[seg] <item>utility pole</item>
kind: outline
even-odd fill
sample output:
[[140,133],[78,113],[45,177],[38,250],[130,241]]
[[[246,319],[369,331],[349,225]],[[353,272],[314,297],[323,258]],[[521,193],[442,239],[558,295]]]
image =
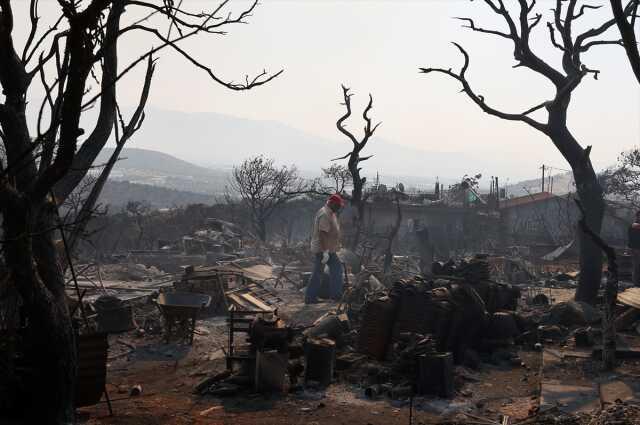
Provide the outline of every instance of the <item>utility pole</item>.
[[541,168],[542,170],[541,191],[542,192],[546,191],[545,190],[545,165],[543,164]]

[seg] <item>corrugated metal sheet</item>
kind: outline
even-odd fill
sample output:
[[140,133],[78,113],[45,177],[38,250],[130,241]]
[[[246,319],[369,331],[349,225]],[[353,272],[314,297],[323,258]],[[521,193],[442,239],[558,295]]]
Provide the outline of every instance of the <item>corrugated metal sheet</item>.
[[636,309],[640,309],[640,287],[634,287],[626,290],[618,294],[618,302],[625,305],[636,308]]

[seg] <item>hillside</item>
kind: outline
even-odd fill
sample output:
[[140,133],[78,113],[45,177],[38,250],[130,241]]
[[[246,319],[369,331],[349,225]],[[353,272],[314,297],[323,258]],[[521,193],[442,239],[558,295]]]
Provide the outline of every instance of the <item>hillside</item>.
[[130,201],[144,201],[149,203],[153,208],[166,208],[198,203],[209,204],[215,203],[215,198],[211,196],[195,193],[148,185],[110,180],[106,184],[101,194],[99,201],[103,206],[108,206],[110,212],[115,212],[120,209]]
[[[165,153],[144,149],[130,148],[123,151],[111,174],[110,179],[114,181],[137,183],[143,185],[161,187],[200,194],[213,195],[219,195],[223,193],[229,177],[229,172],[221,169],[211,169],[199,166]],[[103,149],[95,164],[104,164],[113,153],[111,148]]]
[[[179,175],[205,177],[217,177],[223,174],[219,171],[199,166],[162,152],[154,150],[135,148],[125,148],[122,153],[119,160],[114,168],[114,171],[119,171],[131,169],[143,169],[160,174],[171,175]],[[105,163],[113,153],[114,148],[105,148],[100,153],[97,159],[97,163]]]
[[[575,191],[575,186],[572,174],[569,172],[559,174],[551,175],[551,187],[549,187],[549,177],[545,178],[545,191],[560,195]],[[517,197],[526,195],[529,193],[541,192],[541,176],[540,178],[525,180],[512,184],[507,185],[507,191],[508,195]]]

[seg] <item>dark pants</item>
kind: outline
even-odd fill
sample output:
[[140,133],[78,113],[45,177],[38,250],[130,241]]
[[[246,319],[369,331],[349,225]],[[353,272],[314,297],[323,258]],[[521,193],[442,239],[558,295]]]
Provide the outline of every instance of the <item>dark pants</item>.
[[[343,289],[343,268],[336,253],[330,253],[327,265],[329,268],[330,283],[329,287],[330,297],[335,300],[339,300],[341,298]],[[324,266],[322,263],[322,253],[317,253],[314,258],[314,265],[311,277],[305,293],[305,302],[308,303],[316,302],[322,279],[322,275],[324,270]]]

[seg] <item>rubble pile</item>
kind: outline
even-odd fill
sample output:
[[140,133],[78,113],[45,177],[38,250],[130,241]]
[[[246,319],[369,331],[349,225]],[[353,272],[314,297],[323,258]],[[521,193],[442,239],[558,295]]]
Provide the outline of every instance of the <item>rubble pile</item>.
[[[226,371],[207,378],[200,382],[195,388],[195,392],[202,395],[207,394],[218,396],[232,396],[243,391],[260,391],[282,393],[290,386],[284,380],[288,376],[291,384],[295,384],[304,369],[300,367],[300,359],[304,353],[301,342],[301,329],[293,329],[285,324],[283,320],[274,313],[269,315],[258,315],[251,317],[247,315],[229,319],[229,346],[226,353],[227,363]],[[246,334],[246,338],[238,340],[234,335],[239,332]],[[236,364],[241,367],[235,369]]]
[[602,316],[601,312],[596,308],[586,303],[578,301],[568,301],[554,304],[547,313],[542,317],[542,321],[547,325],[561,325],[570,327],[575,326],[579,326],[592,325],[600,323]]
[[538,281],[538,285],[543,287],[550,288],[570,288],[568,289],[576,288],[578,285],[579,273],[574,271],[575,272],[568,271],[570,272],[554,272],[542,274],[540,277],[541,279]]
[[197,230],[191,235],[183,236],[182,241],[182,249],[187,254],[207,254],[209,253],[217,255],[221,258],[243,248],[242,229],[233,223],[215,218],[207,218],[204,228]]
[[372,271],[367,268],[358,273],[353,280],[353,284],[348,287],[343,297],[344,302],[349,306],[350,315],[358,315],[366,303],[368,298],[374,298],[377,296],[387,296],[388,288],[384,285],[381,282]]
[[419,263],[419,258],[410,256],[393,256],[390,266],[390,270],[388,270],[386,276],[384,272],[384,256],[382,256],[377,259],[376,266],[374,273],[378,281],[391,283],[401,279],[409,279],[421,274]]
[[291,245],[269,246],[268,259],[270,263],[282,265],[282,268],[292,271],[309,270],[313,267],[312,260],[312,256],[309,249],[309,244],[305,242],[295,243]]
[[103,295],[96,299],[93,306],[97,314],[96,320],[98,332],[105,332],[114,333],[128,331],[138,326],[134,320],[132,306],[125,303],[117,297],[109,295]]
[[606,408],[594,415],[585,415],[584,419],[587,420],[589,425],[611,425],[615,424],[620,425],[631,425],[640,423],[640,407],[636,405],[624,403],[617,403]]
[[[124,262],[120,263],[102,265],[98,268],[90,268],[85,276],[95,281],[102,280],[120,281],[143,282],[149,282],[163,278],[167,275],[155,267],[142,264]],[[80,264],[75,267],[79,270],[83,270],[89,266]]]
[[437,351],[437,344],[435,339],[430,335],[424,335],[410,332],[406,332],[399,335],[396,342],[393,344],[391,369],[395,374],[402,375],[409,377],[417,375],[419,371],[418,364],[419,357],[426,354],[435,354]]
[[462,259],[457,263],[452,259],[446,262],[434,262],[432,268],[432,273],[436,276],[453,276],[461,278],[470,283],[476,283],[481,281],[490,279],[490,269],[489,262],[486,255],[478,254],[469,260]]
[[634,425],[640,423],[640,407],[634,404],[620,402],[609,406],[606,406],[598,412],[590,413],[581,413],[573,414],[565,413],[556,409],[551,409],[551,411],[541,413],[536,416],[521,422],[523,424],[554,425]]
[[[401,398],[417,392],[449,397],[453,394],[453,363],[464,363],[470,356],[470,351],[489,346],[481,343],[499,328],[501,344],[513,344],[515,336],[522,331],[510,313],[496,313],[499,308],[516,306],[519,292],[510,286],[475,278],[485,274],[468,274],[469,269],[461,269],[475,284],[456,276],[452,279],[440,278],[433,281],[420,276],[398,280],[387,290],[383,290],[384,286],[376,286],[372,291],[364,290],[364,300],[360,306],[347,312],[354,332],[337,337],[326,331],[325,335],[343,343],[338,344],[339,377],[349,382],[362,386],[369,397],[385,395],[395,398]],[[371,287],[367,279],[356,279],[356,286],[350,295],[352,301],[360,286]],[[477,261],[475,267],[485,270],[486,262]],[[491,305],[491,313],[476,287]]]
[[[394,397],[407,393],[401,388],[409,387],[409,393],[418,392],[447,396],[452,395],[453,363],[478,366],[481,357],[489,361],[502,362],[503,357],[511,364],[521,364],[516,355],[508,352],[518,336],[528,329],[529,324],[514,313],[521,295],[518,288],[489,280],[489,266],[485,257],[477,256],[469,261],[438,263],[433,265],[435,281],[417,275],[397,280],[388,290],[382,284],[370,284],[370,278],[359,276],[347,297],[352,328],[356,329],[353,348],[348,344],[342,344],[338,351],[338,357],[341,361],[340,376],[349,382],[363,386],[366,394],[373,397],[384,394]],[[432,383],[430,388],[421,388],[421,378]],[[500,356],[493,355],[493,351],[500,351]],[[482,351],[486,353],[481,356],[475,352]],[[368,357],[358,358],[357,353]]]
[[449,298],[449,288],[438,288],[432,289],[430,283],[416,280],[408,281],[396,282],[389,293],[397,302],[397,314],[394,321],[393,330],[394,337],[398,338],[400,334],[407,332],[422,334],[433,334],[437,341],[441,342],[439,348],[444,348],[446,338],[451,320],[451,314],[453,306]]
[[436,279],[433,284],[436,286],[446,286],[454,282],[472,285],[476,293],[482,298],[489,313],[491,313],[502,310],[516,311],[517,303],[520,297],[520,289],[516,286],[491,280],[490,269],[490,265],[487,256],[479,254],[467,261],[463,259],[456,263],[453,259],[446,262],[434,262],[432,268],[432,272]]
[[490,278],[489,264],[485,256],[480,256],[480,255],[469,261],[462,260],[458,266],[455,275],[464,278],[466,282],[476,283],[482,280],[489,280]]

